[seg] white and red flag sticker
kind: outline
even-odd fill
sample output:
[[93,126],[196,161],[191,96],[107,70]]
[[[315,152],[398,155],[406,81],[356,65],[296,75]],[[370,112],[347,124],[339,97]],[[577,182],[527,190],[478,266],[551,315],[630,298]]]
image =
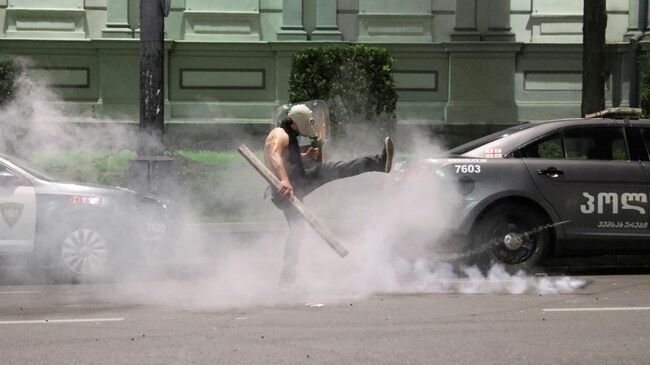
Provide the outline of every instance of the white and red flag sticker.
[[486,157],[489,158],[501,158],[502,156],[502,149],[498,148],[494,148],[493,150],[492,148],[486,150]]

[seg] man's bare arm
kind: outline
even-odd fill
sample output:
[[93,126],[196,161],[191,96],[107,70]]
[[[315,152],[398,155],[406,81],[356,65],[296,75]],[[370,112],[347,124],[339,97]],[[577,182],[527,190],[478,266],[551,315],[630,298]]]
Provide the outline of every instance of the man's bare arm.
[[286,132],[280,128],[275,128],[268,136],[265,142],[264,155],[265,163],[276,176],[279,179],[282,186],[279,192],[282,196],[289,197],[293,194],[293,189],[286,171],[284,165],[283,155],[285,154],[288,148],[289,138]]

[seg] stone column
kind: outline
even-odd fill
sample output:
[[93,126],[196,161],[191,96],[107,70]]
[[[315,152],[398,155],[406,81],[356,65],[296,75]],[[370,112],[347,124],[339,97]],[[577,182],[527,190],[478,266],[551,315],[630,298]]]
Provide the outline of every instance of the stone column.
[[489,11],[489,26],[488,31],[485,35],[485,40],[490,41],[515,41],[515,34],[511,32],[510,21],[510,0],[490,0]]
[[102,36],[105,38],[133,38],[133,31],[129,26],[129,7],[128,0],[107,0],[107,20],[106,27],[102,31]]
[[476,11],[477,7],[477,0],[456,0],[456,23],[453,31],[451,35],[451,41],[480,41],[480,34],[477,27]]
[[307,40],[307,34],[304,29],[302,17],[303,15],[303,11],[302,0],[283,0],[282,21],[281,29],[278,33],[278,40],[285,41],[290,40],[302,41]]
[[324,40],[329,41],[338,41],[342,40],[342,35],[338,28],[337,21],[337,0],[318,0],[316,4],[316,27],[311,35],[311,39],[318,41]]

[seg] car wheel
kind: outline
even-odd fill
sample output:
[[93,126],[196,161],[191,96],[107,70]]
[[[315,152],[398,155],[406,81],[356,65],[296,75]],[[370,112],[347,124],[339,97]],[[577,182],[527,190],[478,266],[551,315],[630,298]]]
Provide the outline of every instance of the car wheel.
[[55,262],[58,269],[58,279],[70,282],[93,281],[105,278],[111,275],[112,268],[115,257],[115,246],[109,235],[103,230],[89,224],[75,224],[73,225],[67,225],[58,236],[58,244],[55,246],[54,255]]
[[492,264],[497,263],[503,264],[509,272],[521,271],[532,272],[538,269],[537,265],[545,257],[552,242],[552,233],[546,226],[549,222],[539,210],[525,205],[517,204],[504,204],[493,208],[483,214],[476,226],[473,233],[473,249],[480,248],[477,263],[481,268],[488,269]]

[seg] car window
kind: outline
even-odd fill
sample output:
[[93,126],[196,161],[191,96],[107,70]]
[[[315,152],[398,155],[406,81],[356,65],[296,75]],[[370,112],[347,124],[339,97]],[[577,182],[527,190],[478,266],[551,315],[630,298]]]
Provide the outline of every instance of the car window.
[[559,159],[564,159],[564,153],[561,133],[556,133],[541,139],[521,149],[521,157],[530,158]]
[[628,150],[624,131],[622,127],[602,127],[592,126],[567,129],[563,133],[565,154],[567,159],[576,160],[629,160]]
[[29,185],[26,181],[16,174],[3,164],[0,164],[0,187],[5,187],[12,186],[10,187]]
[[643,141],[646,151],[650,157],[650,128],[639,128]]
[[55,180],[46,173],[40,171],[40,169],[34,167],[27,162],[13,156],[2,155],[2,157],[12,164],[16,165],[18,167],[34,177],[41,180],[50,182]]
[[[469,153],[473,155],[478,155],[472,152],[476,150],[485,145],[523,130],[536,126],[532,123],[525,123],[499,131],[477,139],[456,147],[448,151],[448,154],[453,155],[461,155]],[[477,154],[484,158],[484,154]]]

